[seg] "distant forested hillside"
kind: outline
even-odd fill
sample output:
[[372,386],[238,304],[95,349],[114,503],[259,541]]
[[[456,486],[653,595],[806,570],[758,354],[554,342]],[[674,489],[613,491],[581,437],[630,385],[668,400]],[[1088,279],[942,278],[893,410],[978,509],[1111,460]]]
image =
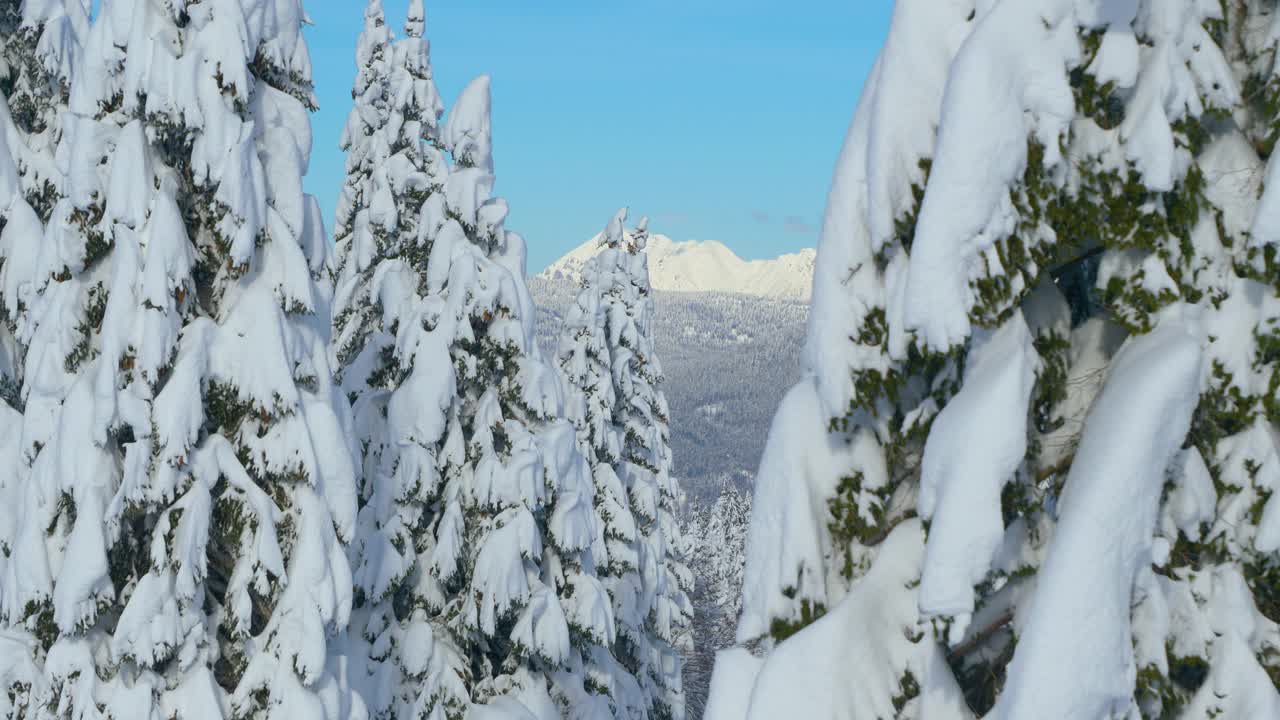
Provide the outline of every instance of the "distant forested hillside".
[[[799,373],[799,357],[808,311],[806,303],[738,294],[656,292],[656,343],[666,380],[664,387],[672,413],[671,429],[676,471],[692,501],[718,492],[717,478],[732,477],[745,488],[756,469],[773,414],[784,392],[795,382]],[[538,336],[545,352],[553,351],[564,310],[573,300],[577,288],[569,283],[532,278],[529,285],[539,306]]]

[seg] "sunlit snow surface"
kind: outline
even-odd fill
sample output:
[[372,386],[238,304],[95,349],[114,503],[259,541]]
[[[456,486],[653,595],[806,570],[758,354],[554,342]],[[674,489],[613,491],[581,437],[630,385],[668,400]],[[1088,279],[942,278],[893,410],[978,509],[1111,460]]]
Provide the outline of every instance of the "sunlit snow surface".
[[[1129,712],[1136,675],[1130,628],[1131,597],[1140,571],[1152,564],[1152,539],[1167,467],[1186,434],[1199,397],[1203,336],[1200,328],[1174,317],[1165,319],[1157,330],[1130,340],[1115,357],[1106,385],[1092,409],[1060,503],[1058,523],[1032,597],[1015,621],[1021,632],[1003,692],[991,717],[1003,720],[1031,717],[1097,718]],[[1062,683],[1049,668],[1072,668],[1073,682]]]

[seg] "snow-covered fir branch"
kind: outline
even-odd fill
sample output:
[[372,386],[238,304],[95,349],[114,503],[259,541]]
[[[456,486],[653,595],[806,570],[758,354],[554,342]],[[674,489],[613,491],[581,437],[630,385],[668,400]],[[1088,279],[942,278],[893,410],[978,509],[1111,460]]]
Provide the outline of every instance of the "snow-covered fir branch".
[[1274,590],[1280,577],[1280,436],[1275,391],[1280,380],[1280,267],[1276,265],[1275,167],[1278,19],[1272,2],[898,1],[887,39],[864,90],[837,166],[820,243],[806,356],[807,376],[782,402],[762,461],[752,511],[738,648],[723,654],[714,679],[708,717],[1085,718],[1114,717],[1268,717],[1280,714],[1280,610]]

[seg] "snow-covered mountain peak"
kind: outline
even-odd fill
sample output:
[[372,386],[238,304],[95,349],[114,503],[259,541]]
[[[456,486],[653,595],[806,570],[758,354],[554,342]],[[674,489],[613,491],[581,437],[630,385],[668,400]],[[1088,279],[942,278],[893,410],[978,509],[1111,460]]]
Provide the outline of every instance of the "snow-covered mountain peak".
[[[665,235],[655,234],[650,236],[647,246],[652,287],[658,290],[682,292],[712,292],[733,293],[807,301],[811,295],[815,250],[807,249],[768,260],[743,260],[723,243],[715,241],[675,241]],[[547,280],[576,280],[588,260],[600,250],[600,239],[599,234],[563,256],[537,276]]]

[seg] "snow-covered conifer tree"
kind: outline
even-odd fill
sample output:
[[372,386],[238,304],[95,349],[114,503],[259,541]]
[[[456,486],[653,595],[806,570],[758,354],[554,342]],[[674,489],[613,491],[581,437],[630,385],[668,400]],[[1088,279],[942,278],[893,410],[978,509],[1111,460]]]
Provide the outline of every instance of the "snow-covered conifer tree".
[[[21,235],[23,244],[38,247],[40,236],[38,218],[34,227],[20,231],[16,224],[32,218],[34,213],[27,204],[19,170],[19,159],[24,146],[12,121],[7,102],[8,89],[0,88],[0,283],[5,278],[4,265],[9,256],[14,253],[5,249],[6,243],[15,243]],[[20,405],[18,388],[21,382],[21,351],[14,332],[14,323],[7,321],[17,313],[4,312],[6,322],[0,322],[0,401],[11,410]],[[11,11],[15,17],[4,26],[0,26],[0,41],[7,45],[12,42],[16,23],[16,7]],[[0,64],[0,79],[8,80],[8,66]],[[16,226],[6,236],[5,229],[12,222]],[[0,294],[0,308],[8,307]],[[4,21],[4,11],[0,9],[0,21]],[[14,415],[8,422],[20,422]]]
[[[0,52],[0,66],[6,66],[0,74],[0,91],[7,96],[11,119],[26,149],[17,160],[28,202],[43,221],[47,220],[58,197],[61,182],[54,155],[61,133],[60,115],[67,109],[74,67],[81,59],[82,47],[89,27],[89,10],[84,0],[23,0],[10,10],[0,9],[0,17],[8,14],[13,25]],[[4,27],[5,20],[0,19],[0,28]]]
[[299,31],[305,18],[296,0],[161,5],[141,0],[106,0],[88,36],[70,90],[71,113],[63,117],[57,157],[67,188],[54,206],[36,268],[32,331],[23,391],[26,407],[20,450],[30,463],[12,555],[0,583],[5,589],[0,613],[13,632],[22,632],[38,673],[24,688],[25,717],[196,718],[362,717],[364,709],[341,686],[343,677],[327,650],[327,637],[345,626],[351,603],[351,575],[341,544],[355,529],[355,492],[344,400],[332,385],[327,355],[329,304],[327,245],[316,202],[300,188],[310,152],[311,65]]
[[334,310],[340,321],[335,323],[336,370],[340,379],[353,354],[363,349],[370,333],[369,322],[374,310],[371,303],[354,303],[346,298],[355,296],[354,284],[358,277],[369,274],[375,254],[388,243],[386,222],[374,223],[370,218],[372,208],[376,205],[378,216],[390,216],[392,200],[385,173],[380,175],[381,184],[375,184],[375,174],[385,166],[390,153],[387,127],[390,117],[388,80],[390,75],[392,34],[387,26],[381,0],[369,0],[364,13],[364,27],[358,38],[356,52],[357,71],[352,92],[353,105],[348,115],[340,146],[346,154],[346,173],[338,201],[334,231],[335,257],[338,273]]
[[[0,323],[0,426],[8,431],[0,442],[0,578],[6,573],[18,519],[12,509],[14,500],[21,489],[22,465],[14,430],[22,425],[21,404],[19,395],[21,350],[8,322]],[[0,621],[0,687],[4,692],[0,697],[0,717],[14,717],[27,700],[22,687],[33,682],[37,671],[27,649],[28,634],[10,632]],[[26,204],[14,155],[17,133],[9,117],[6,93],[0,91],[0,243],[13,241],[16,229],[6,232],[15,211],[34,215]],[[0,42],[7,46],[16,27],[17,7],[0,6]],[[6,255],[0,255],[0,277],[3,277]],[[8,77],[6,68],[0,64],[0,78]],[[27,242],[38,242],[38,236],[23,239]],[[0,589],[0,603],[4,602],[5,590]]]
[[[1274,168],[1277,14],[1266,2],[1099,4],[1082,0],[980,3],[898,2],[887,42],[868,81],[838,165],[823,230],[807,350],[808,377],[784,400],[765,452],[754,502],[740,640],[768,653],[763,664],[733,664],[755,689],[748,717],[771,717],[783,709],[823,716],[855,707],[878,717],[1260,717],[1280,714],[1280,606],[1275,602],[1280,534],[1278,423],[1280,304],[1275,259]],[[816,672],[834,664],[850,673],[832,682]]]
[[743,557],[752,497],[727,478],[722,480],[718,497],[709,507],[700,508],[697,516],[687,532],[691,534],[690,540],[699,550],[694,560],[699,602],[695,601],[695,606],[705,614],[705,631],[712,646],[722,648],[733,644],[736,625],[742,606]]
[[[87,10],[77,0],[10,2],[0,3],[0,427],[5,429],[0,444],[0,578],[11,578],[11,564],[19,561],[12,555],[18,536],[28,465],[20,443],[24,404],[22,394],[26,349],[30,336],[38,256],[43,248],[44,226],[64,186],[53,158],[69,96],[72,69],[77,61],[88,22]],[[27,714],[33,685],[38,683],[38,674],[31,633],[8,628],[6,608],[20,589],[0,579],[0,689],[0,718]]]
[[348,177],[338,221],[345,234],[338,241],[340,268],[334,322],[334,350],[344,390],[353,401],[361,461],[360,513],[352,551],[357,606],[352,631],[364,640],[363,662],[356,665],[357,681],[374,717],[410,719],[459,713],[469,700],[465,659],[438,615],[444,592],[429,571],[433,548],[432,523],[439,520],[438,439],[422,431],[440,420],[441,408],[421,404],[423,382],[445,383],[448,372],[423,345],[426,318],[439,313],[438,300],[427,293],[430,243],[420,219],[444,208],[444,183],[449,170],[440,146],[438,122],[442,107],[431,76],[422,3],[411,2],[405,38],[390,46],[379,2],[370,3],[356,58],[361,68],[344,146],[348,153]]
[[682,561],[683,545],[675,517],[680,489],[671,473],[667,404],[659,386],[662,370],[654,349],[652,330],[653,304],[644,249],[648,237],[645,220],[632,232],[624,231],[625,209],[615,216],[600,237],[602,249],[584,268],[582,291],[565,317],[557,363],[570,388],[569,413],[593,470],[596,509],[603,529],[595,554],[611,596],[619,635],[611,651],[620,668],[607,663],[598,670],[610,678],[609,687],[622,717],[683,717],[684,701],[681,680],[681,657],[692,612],[688,596],[691,576]]
[[682,531],[691,548],[689,563],[695,579],[695,590],[690,596],[694,611],[692,627],[694,648],[685,657],[684,683],[688,713],[699,718],[705,705],[716,651],[734,646],[736,626],[742,607],[742,592],[745,544],[750,514],[751,495],[730,478],[721,478],[715,500],[693,506]]
[[[575,445],[572,426],[558,418],[562,411],[558,378],[539,356],[533,333],[534,308],[524,281],[524,239],[504,228],[507,204],[494,196],[488,77],[471,82],[439,131],[434,123],[441,107],[430,79],[421,3],[414,2],[406,26],[406,38],[394,46],[383,141],[393,157],[373,174],[373,196],[352,211],[352,237],[347,242],[337,304],[335,349],[345,387],[355,400],[363,461],[362,507],[355,550],[362,636],[369,643],[374,677],[360,679],[378,712],[390,717],[462,718],[465,713],[532,713],[534,717],[596,717],[608,707],[586,681],[582,648],[613,642],[613,620],[606,591],[596,578],[589,547],[596,533],[588,468]],[[352,317],[368,305],[367,331]]]
[[[598,579],[589,547],[596,533],[589,468],[577,450],[572,426],[563,421],[559,383],[554,370],[541,359],[534,336],[534,308],[524,281],[525,253],[523,238],[504,229],[506,202],[491,196],[493,173],[489,80],[482,76],[468,85],[451,111],[442,137],[453,159],[442,206],[430,204],[424,218],[430,243],[428,288],[439,310],[431,338],[419,352],[432,357],[431,368],[452,368],[443,375],[454,390],[440,405],[444,418],[440,462],[441,499],[431,569],[445,589],[444,616],[467,658],[471,701],[503,706],[517,700],[538,717],[554,717],[547,704],[547,680],[562,715],[597,718],[608,710],[586,677],[580,648],[610,644],[615,636],[608,594]],[[430,380],[423,378],[418,402],[436,402],[439,372]]]
[[366,24],[357,49],[358,72],[353,93],[354,102],[341,145],[347,153],[347,175],[338,208],[336,247],[339,273],[335,312],[335,346],[340,374],[349,393],[358,393],[362,383],[387,381],[386,332],[380,342],[369,339],[376,334],[378,301],[369,294],[382,258],[409,261],[422,273],[427,265],[417,238],[420,218],[428,196],[441,193],[448,168],[439,145],[437,125],[443,108],[431,76],[421,0],[411,3],[405,38],[392,45],[379,0],[371,1],[366,11]]
[[[0,397],[13,407],[20,405],[17,391],[22,381],[23,340],[18,339],[29,332],[29,305],[35,261],[41,247],[44,228],[62,189],[61,175],[56,166],[54,152],[61,134],[61,119],[68,105],[72,70],[78,60],[88,25],[88,12],[79,0],[17,0],[0,5],[0,95],[5,99],[0,112],[0,154],[5,156],[0,185],[0,310],[5,328],[0,329]],[[12,226],[5,235],[6,224]]]

